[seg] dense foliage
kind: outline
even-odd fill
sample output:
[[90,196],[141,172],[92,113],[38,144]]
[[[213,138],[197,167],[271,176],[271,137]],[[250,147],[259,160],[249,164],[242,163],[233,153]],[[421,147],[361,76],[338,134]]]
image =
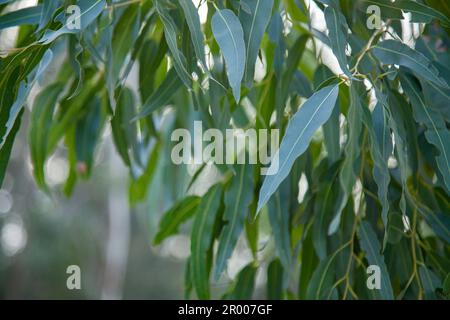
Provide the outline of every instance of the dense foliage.
[[[49,195],[58,192],[46,184],[45,163],[54,152],[64,150],[71,170],[63,191],[69,197],[80,178],[89,178],[97,145],[110,129],[116,149],[130,173],[129,199],[131,207],[150,201],[160,201],[166,208],[153,244],[157,245],[191,224],[191,250],[186,269],[186,295],[206,299],[212,297],[251,298],[258,270],[267,274],[267,297],[275,299],[445,299],[450,295],[450,84],[449,55],[450,7],[446,1],[430,0],[314,0],[201,0],[195,4],[189,0],[42,0],[35,6],[14,10],[14,0],[0,0],[0,29],[20,26],[15,45],[0,52],[0,182],[3,178],[22,118],[26,119],[33,172],[37,185]],[[176,165],[171,159],[172,146],[171,135],[175,128],[193,129],[194,120],[202,121],[204,128],[280,129],[279,168],[273,175],[261,176],[261,164]],[[249,248],[253,257],[224,292],[210,287],[224,277],[230,257],[242,246]],[[367,267],[376,265],[381,272],[381,289],[369,290]],[[312,23],[310,6],[324,18],[325,31],[318,30]],[[32,104],[31,113],[24,107],[34,85],[42,86]],[[323,62],[324,51],[331,50],[337,72]],[[162,172],[164,184],[151,183],[157,172]],[[79,14],[66,10],[70,4],[78,4]],[[162,190],[160,200],[150,196],[155,189]],[[72,28],[73,19],[79,19],[80,28]],[[199,7],[208,9],[200,21]],[[367,9],[374,4],[381,15]]]

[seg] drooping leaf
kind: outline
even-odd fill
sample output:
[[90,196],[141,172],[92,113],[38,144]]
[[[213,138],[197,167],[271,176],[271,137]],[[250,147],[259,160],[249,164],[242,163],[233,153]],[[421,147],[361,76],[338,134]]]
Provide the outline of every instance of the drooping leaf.
[[173,68],[167,74],[164,80],[158,88],[144,103],[138,115],[133,119],[136,120],[142,118],[148,115],[167,104],[176,92],[182,85],[182,83],[177,73]]
[[314,249],[312,238],[312,233],[313,232],[309,231],[302,241],[301,256],[301,260],[299,280],[299,291],[298,293],[299,299],[307,299],[307,292],[310,281],[313,274],[316,268],[317,263],[317,259],[315,254]]
[[375,5],[380,7],[384,17],[389,18],[393,18],[397,19],[402,18],[402,11],[411,13],[410,22],[416,22],[429,23],[435,19],[440,20],[446,27],[450,26],[450,19],[442,13],[423,3],[415,1],[407,0],[398,0],[394,2],[387,0],[361,0],[362,3],[369,5]]
[[288,124],[285,135],[282,140],[280,148],[274,156],[268,173],[272,175],[267,175],[261,188],[258,203],[258,211],[262,208],[288,174],[296,158],[302,154],[308,146],[313,134],[330,116],[335,105],[338,93],[338,85],[331,85],[318,91],[309,98],[300,108]]
[[281,183],[278,189],[268,203],[269,219],[275,243],[276,250],[285,269],[290,271],[292,258],[291,247],[291,238],[289,230],[290,228],[290,219],[289,208],[291,196],[290,181],[286,180]]
[[289,54],[286,61],[286,69],[281,79],[277,81],[276,105],[278,117],[280,117],[284,110],[285,104],[288,97],[290,84],[291,84],[298,66],[305,50],[306,44],[309,37],[308,35],[300,35],[297,39],[289,51]]
[[329,235],[334,234],[337,230],[339,226],[343,209],[344,209],[350,196],[357,177],[357,172],[355,172],[355,165],[360,153],[360,142],[359,142],[362,125],[362,107],[359,95],[358,85],[356,82],[352,82],[352,86],[350,88],[350,96],[351,100],[347,116],[348,139],[345,149],[345,156],[340,173],[339,178],[342,191],[336,205],[336,210],[333,218],[329,226],[328,231]]
[[333,288],[334,281],[335,277],[335,267],[336,255],[334,254],[324,259],[326,260],[321,261],[315,270],[309,282],[308,289],[307,288],[306,298],[310,300],[316,300],[329,299],[335,297],[335,288]]
[[170,15],[168,11],[164,6],[161,0],[157,0],[155,3],[155,7],[163,23],[164,27],[164,32],[166,41],[171,53],[174,63],[174,67],[177,72],[178,76],[187,88],[191,88],[192,84],[191,77],[188,71],[186,58],[180,50],[178,46],[177,36],[179,32],[175,23]]
[[363,121],[368,131],[368,135],[370,142],[370,151],[374,162],[373,173],[374,180],[377,185],[377,193],[382,205],[382,212],[381,214],[384,225],[387,226],[389,208],[388,193],[388,188],[390,179],[390,175],[388,167],[388,160],[392,150],[392,141],[387,123],[387,117],[385,114],[386,111],[382,105],[378,102],[371,116],[368,108],[363,108]]
[[12,129],[5,142],[0,150],[0,186],[4,185],[3,184],[4,179],[6,171],[11,154],[15,138],[20,128],[21,123],[22,115],[24,111],[22,110],[19,114],[15,123]]
[[138,178],[131,181],[129,192],[129,199],[131,204],[133,205],[140,201],[144,200],[146,196],[151,182],[154,176],[156,170],[159,157],[160,149],[161,145],[159,141],[157,141],[151,153],[147,162],[147,166],[142,174]]
[[219,241],[217,252],[215,271],[215,278],[217,281],[225,267],[227,262],[233,251],[244,226],[245,220],[248,216],[249,212],[249,207],[253,198],[253,193],[248,191],[253,189],[253,170],[251,165],[236,165],[235,167],[236,175],[229,186],[225,191],[224,198],[225,209],[223,218],[226,222],[226,224],[222,230]]
[[170,209],[164,213],[159,224],[159,230],[154,239],[153,242],[155,245],[160,244],[163,240],[172,235],[177,233],[178,227],[188,219],[195,213],[198,206],[201,200],[201,198],[197,196],[189,196],[174,204],[174,206]]
[[[43,73],[46,70],[53,58],[53,53],[49,48],[44,54],[38,66],[33,69],[27,77],[27,78],[20,83],[18,91],[17,97],[14,103],[9,109],[8,116],[5,122],[1,118],[1,124],[0,131],[1,135],[0,148],[2,148],[13,128],[17,118],[22,109],[31,90],[33,86],[37,80]],[[7,106],[2,106],[3,108]]]
[[246,65],[244,75],[244,82],[249,86],[252,82],[254,77],[256,60],[263,36],[271,17],[273,4],[274,0],[243,0],[240,5],[246,5],[250,11],[248,12],[241,10],[238,16],[243,28],[246,47]]
[[214,225],[220,204],[222,193],[222,188],[219,183],[211,188],[203,197],[195,213],[195,217],[191,235],[191,265],[190,265],[192,281],[198,297],[200,299],[209,299],[210,295],[209,285],[210,263],[208,260],[208,256],[213,238]]
[[0,16],[0,30],[11,27],[23,25],[31,25],[39,23],[42,15],[43,7],[39,5],[37,6],[29,7],[10,12]]
[[437,164],[442,175],[446,186],[450,191],[450,144],[447,142],[450,141],[450,131],[447,129],[445,121],[440,114],[429,107],[424,102],[424,98],[420,93],[420,89],[418,84],[414,78],[406,74],[402,74],[401,77],[403,87],[410,100],[413,107],[413,114],[416,121],[424,125],[427,129],[425,136],[429,142],[435,146],[439,151],[439,156],[436,157]]
[[376,58],[378,58],[383,64],[395,64],[403,66],[415,72],[418,77],[426,79],[442,87],[448,87],[445,81],[440,77],[439,72],[424,55],[419,52],[396,40],[385,40],[372,47],[372,52]]
[[215,38],[220,47],[226,63],[228,80],[233,92],[233,95],[237,103],[240,99],[241,93],[241,84],[244,74],[246,62],[246,51],[244,39],[244,33],[240,21],[230,9],[217,10],[212,19],[212,30]]
[[255,284],[256,273],[258,269],[251,263],[244,267],[239,273],[235,284],[233,290],[229,293],[224,296],[228,299],[237,300],[250,300],[252,297]]
[[284,272],[283,267],[279,259],[274,259],[269,265],[267,271],[267,298],[270,300],[279,300],[283,299],[283,286]]
[[360,245],[366,254],[366,257],[370,265],[374,265],[380,267],[381,277],[381,287],[379,291],[380,297],[381,299],[390,300],[394,299],[393,292],[391,283],[388,272],[383,255],[381,253],[381,247],[376,235],[370,224],[366,221],[362,221],[358,232],[360,240]]
[[42,189],[47,190],[44,167],[47,158],[48,144],[48,137],[57,100],[64,86],[60,83],[56,83],[46,88],[37,96],[32,110],[29,128],[29,136],[30,154],[33,165],[33,174],[38,185]]
[[408,196],[417,208],[418,212],[437,235],[448,243],[450,244],[450,218],[446,214],[439,212],[435,212],[426,206],[420,203],[418,203],[417,199],[413,198],[409,193]]
[[129,167],[131,167],[131,162],[133,151],[138,148],[137,137],[138,128],[136,124],[131,122],[136,113],[135,108],[135,100],[133,92],[127,87],[123,88],[120,96],[117,102],[115,113],[111,121],[111,125],[112,133],[116,149],[124,162]]
[[419,268],[419,273],[423,287],[424,288],[425,298],[429,300],[433,300],[436,299],[436,289],[440,287],[441,287],[441,282],[439,278],[430,270],[427,267],[421,266]]
[[316,254],[320,260],[326,259],[327,255],[328,226],[332,217],[333,207],[336,202],[338,197],[339,183],[337,178],[338,176],[339,163],[336,163],[328,169],[319,180],[324,181],[318,185],[318,191],[316,195],[316,200],[314,204],[315,217],[312,231],[313,245],[316,251]]
[[178,2],[182,8],[187,23],[190,31],[192,43],[198,60],[199,60],[204,68],[207,67],[206,63],[204,45],[204,39],[203,34],[201,28],[200,19],[197,10],[192,1],[182,0],[178,0]]
[[347,40],[347,33],[348,27],[344,16],[333,6],[327,6],[324,12],[326,22],[329,32],[329,36],[331,47],[337,59],[340,66],[344,73],[350,78],[352,77],[347,64],[346,50]]
[[126,58],[138,35],[139,27],[140,5],[136,3],[128,6],[115,26],[112,36],[111,43],[111,54],[108,71],[108,77],[107,75],[109,89],[114,91],[121,70]]
[[402,215],[397,212],[393,212],[389,214],[387,227],[386,234],[387,232],[387,237],[386,241],[387,241],[392,244],[396,244],[397,243],[401,240],[404,233],[403,231],[404,227],[402,216]]
[[87,177],[90,175],[94,157],[95,148],[99,139],[105,118],[102,108],[100,98],[96,97],[90,101],[87,106],[87,114],[77,122],[75,136],[77,165],[83,169],[79,172],[82,176]]

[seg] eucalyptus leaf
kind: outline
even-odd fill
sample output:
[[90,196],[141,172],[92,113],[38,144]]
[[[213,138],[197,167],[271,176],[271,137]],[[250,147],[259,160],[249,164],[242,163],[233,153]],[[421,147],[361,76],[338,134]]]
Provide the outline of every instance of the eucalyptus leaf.
[[220,184],[213,186],[202,199],[195,213],[195,217],[191,237],[191,265],[190,265],[192,281],[198,297],[201,299],[207,299],[210,297],[209,282],[209,266],[208,257],[213,237],[214,225],[221,201],[222,193],[222,188]]
[[302,154],[306,149],[314,133],[330,116],[335,105],[338,93],[338,86],[332,85],[320,90],[313,94],[300,108],[289,123],[282,141],[280,148],[274,156],[274,160],[268,170],[270,174],[266,176],[260,191],[257,212],[264,206],[278,187],[288,174],[296,158]]
[[432,82],[441,87],[447,88],[448,86],[444,80],[440,77],[439,72],[424,55],[419,52],[396,40],[386,40],[372,47],[372,51],[375,57],[377,57],[383,64],[395,64],[403,66],[415,72],[416,75]]
[[244,33],[240,21],[232,11],[227,9],[216,11],[212,19],[212,30],[215,38],[220,47],[226,63],[228,80],[233,92],[233,95],[237,103],[240,99],[241,93],[241,84],[244,74],[246,63],[246,49],[244,39]]
[[244,227],[245,220],[249,213],[249,207],[252,201],[253,194],[246,190],[253,190],[253,167],[249,165],[236,165],[236,177],[225,191],[224,198],[225,209],[223,218],[227,223],[222,230],[219,240],[219,244],[217,252],[215,271],[215,279],[217,280],[220,276],[226,265],[227,261],[231,255],[235,247],[240,234]]
[[36,24],[40,22],[43,10],[43,6],[37,6],[29,7],[10,12],[0,16],[0,30],[16,26],[25,25],[31,25]]
[[239,16],[243,29],[246,46],[246,65],[244,75],[244,82],[249,86],[253,81],[255,70],[255,65],[262,39],[271,17],[273,4],[274,0],[243,0],[240,4],[248,7],[249,13],[241,9]]

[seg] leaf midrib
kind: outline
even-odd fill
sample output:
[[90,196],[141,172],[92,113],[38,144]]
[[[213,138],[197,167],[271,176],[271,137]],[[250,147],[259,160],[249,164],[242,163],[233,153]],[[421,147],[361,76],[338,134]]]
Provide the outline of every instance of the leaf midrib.
[[[278,171],[281,172],[284,168],[287,162],[287,161],[301,138],[302,138],[304,133],[322,106],[336,88],[338,86],[334,86],[336,87],[333,87],[314,112],[313,114],[294,143],[293,146],[286,157]],[[268,189],[271,191],[275,182],[275,179],[273,179],[270,184]],[[267,200],[267,194],[263,200]]]

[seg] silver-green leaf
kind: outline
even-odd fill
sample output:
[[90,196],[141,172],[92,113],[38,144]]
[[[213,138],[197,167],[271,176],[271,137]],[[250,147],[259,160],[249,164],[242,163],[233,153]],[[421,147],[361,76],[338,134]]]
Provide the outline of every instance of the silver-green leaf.
[[339,90],[337,85],[330,85],[314,93],[300,108],[290,121],[287,127],[286,132],[279,149],[274,156],[270,167],[268,170],[269,174],[265,178],[259,194],[258,207],[257,211],[259,212],[289,173],[294,161],[306,150],[315,131],[328,120],[335,106]]
[[234,97],[237,102],[240,100],[241,86],[246,64],[246,52],[244,38],[244,33],[240,21],[230,9],[217,10],[212,19],[212,30],[215,38],[220,47],[226,63],[228,80],[233,92]]

